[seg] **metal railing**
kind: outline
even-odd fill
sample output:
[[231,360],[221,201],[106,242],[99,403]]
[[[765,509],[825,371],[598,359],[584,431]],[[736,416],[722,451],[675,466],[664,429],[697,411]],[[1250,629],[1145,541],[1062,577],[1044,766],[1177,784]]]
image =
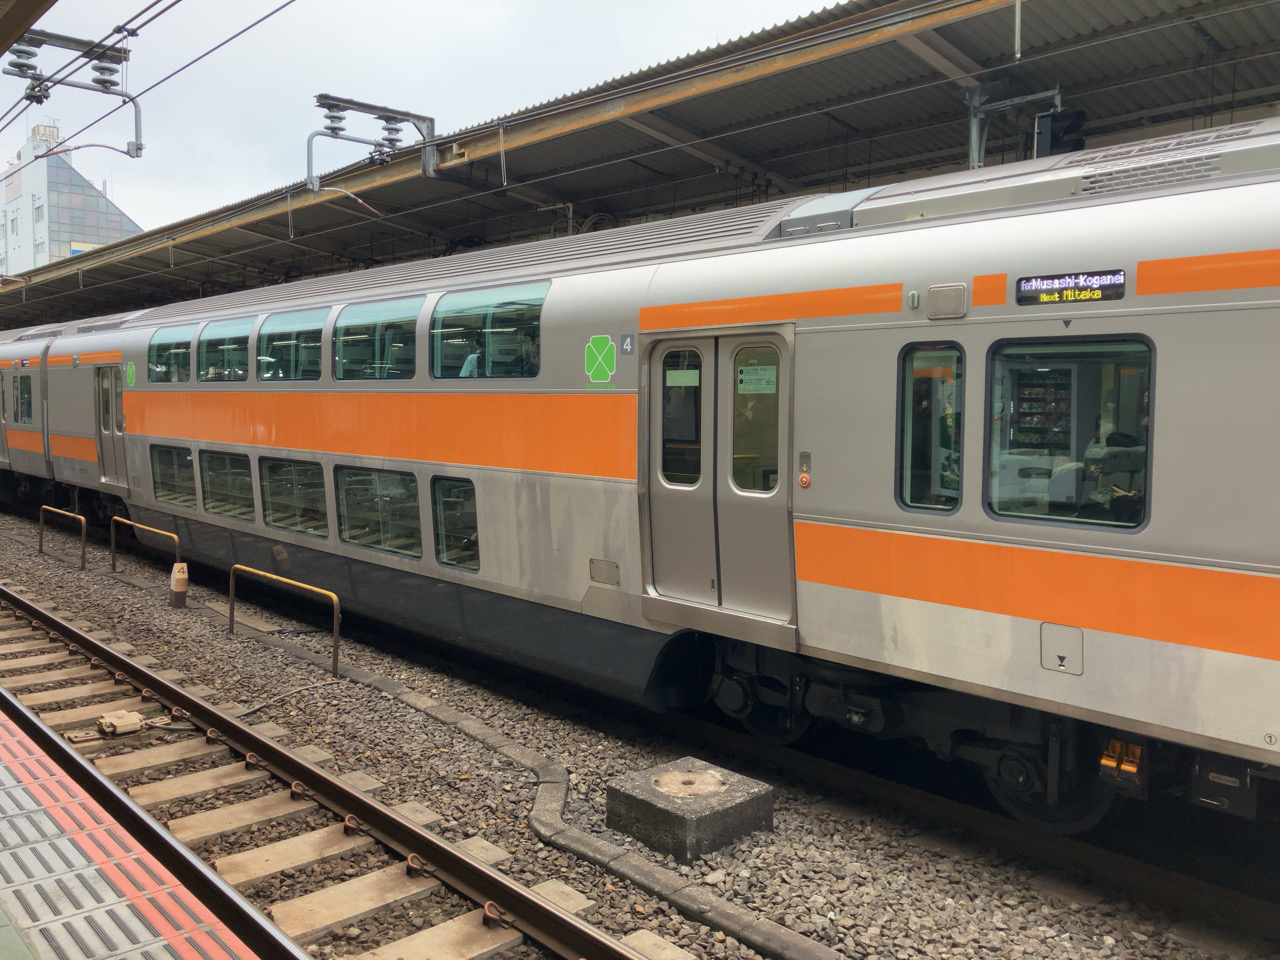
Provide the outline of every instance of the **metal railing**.
[[233,632],[235,624],[235,584],[237,571],[271,582],[283,584],[303,591],[325,597],[332,601],[333,609],[332,650],[332,674],[338,677],[338,652],[340,613],[340,601],[336,594],[316,587],[243,565],[237,564],[231,567],[229,594],[229,632]]
[[45,524],[45,511],[78,520],[80,524],[80,539],[81,547],[80,570],[84,571],[86,567],[87,522],[84,516],[45,505],[41,505],[39,513],[38,536],[38,553],[43,554],[43,547]]
[[172,539],[174,544],[174,564],[180,563],[180,545],[178,535],[151,527],[143,525],[119,516],[112,516],[110,523],[110,546],[111,570],[115,573],[117,569],[116,560],[117,553],[116,542],[116,524],[119,523]]

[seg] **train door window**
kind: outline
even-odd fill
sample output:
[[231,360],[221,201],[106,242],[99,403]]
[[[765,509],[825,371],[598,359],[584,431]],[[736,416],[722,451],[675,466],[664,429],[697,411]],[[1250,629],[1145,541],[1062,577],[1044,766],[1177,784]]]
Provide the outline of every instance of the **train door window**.
[[254,519],[254,498],[249,456],[245,455],[206,451],[200,453],[201,483],[205,509],[209,512],[250,521]]
[[1075,341],[1006,343],[995,348],[991,354],[990,415],[991,429],[988,468],[988,507],[997,515],[1135,527],[1145,519],[1149,471],[1150,392],[1152,368],[1151,347],[1144,341]]
[[157,500],[195,509],[197,503],[193,459],[189,449],[155,445],[150,448],[154,494]]
[[903,506],[939,510],[951,510],[958,506],[960,497],[963,397],[963,353],[955,344],[910,345],[903,353],[900,384],[899,457],[900,471],[898,494]]
[[432,375],[436,378],[534,378],[540,370],[540,316],[551,282],[542,282],[447,294],[440,299],[433,313],[431,330],[432,348]]
[[15,422],[21,424],[33,424],[33,403],[32,376],[25,374],[14,376],[14,398]]
[[780,360],[778,350],[771,346],[748,346],[738,350],[734,357],[735,383],[733,410],[732,479],[738,489],[746,491],[770,491],[777,486],[779,459],[779,417],[778,372]]
[[702,386],[701,373],[702,361],[701,354],[695,350],[673,350],[663,357],[662,469],[664,478],[670,483],[693,486],[700,480],[702,460],[701,427]]
[[114,429],[117,434],[123,434],[125,429],[125,417],[123,403],[123,392],[124,378],[121,370],[117,369],[113,371],[114,397]]
[[257,376],[259,380],[282,380],[303,381],[320,379],[322,330],[329,313],[329,307],[270,315],[259,329],[257,341]]
[[211,322],[205,325],[200,334],[198,342],[197,376],[199,381],[246,381],[248,376],[249,340],[255,317]]
[[265,458],[259,458],[259,467],[264,519],[268,525],[319,537],[328,537],[327,510],[323,467],[318,463]]
[[104,434],[110,433],[112,427],[113,411],[113,399],[112,380],[109,368],[100,368],[98,374],[100,401],[100,431]]
[[197,328],[195,324],[158,329],[152,336],[148,351],[148,382],[186,382],[190,381],[191,355],[191,342]]
[[479,570],[480,554],[475,489],[471,481],[457,478],[435,477],[432,481],[432,494],[436,541],[436,556],[440,563],[473,571]]
[[339,466],[335,471],[338,496],[338,511],[341,539],[348,543],[415,557],[422,557],[422,543],[417,481],[413,474]]
[[340,380],[411,379],[416,373],[416,323],[425,299],[418,297],[347,306],[338,316],[334,333],[334,377]]

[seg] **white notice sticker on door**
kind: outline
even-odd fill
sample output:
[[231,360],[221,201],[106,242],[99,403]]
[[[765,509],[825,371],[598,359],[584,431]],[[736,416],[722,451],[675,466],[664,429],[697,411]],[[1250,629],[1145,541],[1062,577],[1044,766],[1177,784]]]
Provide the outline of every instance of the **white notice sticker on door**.
[[777,366],[749,366],[737,367],[737,394],[773,394],[777,392]]

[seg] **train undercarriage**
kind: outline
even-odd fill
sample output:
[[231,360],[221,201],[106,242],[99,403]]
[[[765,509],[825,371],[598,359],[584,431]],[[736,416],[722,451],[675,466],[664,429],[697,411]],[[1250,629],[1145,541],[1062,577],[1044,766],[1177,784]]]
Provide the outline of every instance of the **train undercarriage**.
[[1155,792],[1175,794],[1197,805],[1252,819],[1275,810],[1280,770],[1223,754],[1201,751],[1072,718],[721,638],[710,638],[714,661],[707,696],[718,708],[758,737],[782,744],[800,739],[819,721],[881,739],[911,741],[943,759],[975,764],[995,801],[1016,819],[1052,834],[1082,833],[1102,822],[1125,796],[1146,800]]

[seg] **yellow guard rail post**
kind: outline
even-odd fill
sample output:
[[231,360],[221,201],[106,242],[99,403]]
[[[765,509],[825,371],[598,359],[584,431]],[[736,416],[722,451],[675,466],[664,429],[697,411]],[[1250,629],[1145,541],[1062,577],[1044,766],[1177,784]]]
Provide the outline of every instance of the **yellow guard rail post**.
[[84,571],[86,567],[86,549],[87,527],[86,520],[84,516],[55,508],[45,505],[41,505],[39,513],[38,536],[38,553],[43,554],[44,526],[46,511],[78,520],[80,525],[81,553],[80,570]]
[[237,571],[271,582],[282,584],[329,599],[333,605],[332,658],[332,674],[338,677],[338,650],[340,615],[340,602],[338,596],[334,593],[270,573],[242,565],[236,564],[231,568],[229,594],[229,632],[233,632],[235,623],[235,586]]
[[119,516],[112,516],[110,523],[110,540],[111,570],[116,573],[116,524],[121,523],[137,529],[141,529],[173,540],[175,553],[174,564],[180,563],[180,545],[178,535],[151,527],[143,525]]

